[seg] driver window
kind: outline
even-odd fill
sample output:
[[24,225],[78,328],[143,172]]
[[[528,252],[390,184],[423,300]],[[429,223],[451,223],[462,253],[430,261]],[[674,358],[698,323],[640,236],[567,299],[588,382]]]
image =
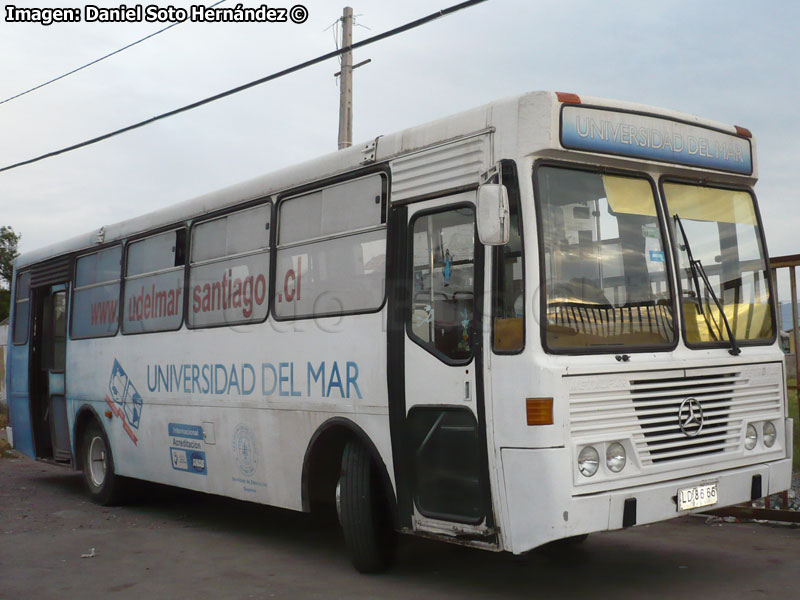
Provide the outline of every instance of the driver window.
[[412,297],[410,335],[418,343],[433,353],[446,359],[462,361],[471,359],[470,333],[474,316],[474,292],[475,224],[474,209],[469,206],[415,217],[411,226],[413,260],[412,265]]

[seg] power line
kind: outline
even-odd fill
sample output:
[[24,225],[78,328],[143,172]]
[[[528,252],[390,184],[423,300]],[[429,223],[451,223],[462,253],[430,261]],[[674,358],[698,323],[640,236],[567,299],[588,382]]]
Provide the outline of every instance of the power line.
[[[185,21],[177,21],[140,39],[118,49],[70,71],[24,91],[0,101],[0,105],[42,88],[75,73],[87,68],[121,52],[153,37],[171,28],[184,22]],[[220,0],[211,5],[207,8],[212,8],[228,0]]]
[[437,19],[461,10],[486,1],[487,0],[468,0],[431,14],[388,31],[349,45],[266,76],[201,100],[97,137],[79,143],[1,168],[0,173],[85,147],[161,120],[193,109],[298,71],[353,50],[413,29]]

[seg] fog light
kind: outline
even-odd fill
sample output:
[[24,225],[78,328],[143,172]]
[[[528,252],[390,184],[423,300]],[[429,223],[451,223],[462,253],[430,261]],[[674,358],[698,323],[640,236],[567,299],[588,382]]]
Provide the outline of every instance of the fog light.
[[591,477],[597,472],[599,464],[599,455],[596,449],[590,445],[582,449],[578,457],[578,466],[580,473],[586,477]]
[[763,429],[764,443],[766,447],[771,448],[774,444],[777,437],[777,433],[775,425],[771,422],[764,422]]
[[617,473],[621,471],[626,466],[626,452],[622,444],[615,442],[606,447],[606,462],[607,466],[612,472]]
[[758,438],[757,431],[753,424],[748,424],[746,431],[745,443],[744,443],[746,450],[752,450],[756,445]]

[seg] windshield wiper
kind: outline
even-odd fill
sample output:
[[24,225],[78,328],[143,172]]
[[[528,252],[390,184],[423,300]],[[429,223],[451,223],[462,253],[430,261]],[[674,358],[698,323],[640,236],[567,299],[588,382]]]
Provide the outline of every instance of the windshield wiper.
[[731,328],[729,321],[717,296],[708,278],[700,259],[695,260],[692,254],[689,241],[679,216],[675,214],[674,219],[680,229],[684,242],[684,246],[689,262],[692,277],[698,296],[701,312],[702,308],[701,294],[697,275],[699,274],[712,298],[720,314],[725,326],[731,345],[729,353],[734,356],[738,356],[741,352]]

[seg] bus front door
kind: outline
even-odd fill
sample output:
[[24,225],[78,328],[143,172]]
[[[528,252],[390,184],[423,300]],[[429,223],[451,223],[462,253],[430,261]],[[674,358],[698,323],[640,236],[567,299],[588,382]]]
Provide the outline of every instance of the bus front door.
[[[400,245],[396,259],[403,275],[390,303],[390,314],[403,314],[402,333],[398,322],[390,334],[390,352],[403,352],[395,361],[390,360],[390,370],[402,371],[401,398],[395,397],[393,433],[402,436],[402,443],[394,447],[401,450],[405,498],[397,497],[401,521],[417,530],[448,532],[459,530],[471,535],[491,535],[493,527],[487,460],[480,335],[483,292],[483,248],[478,241],[475,229],[475,191],[399,207],[394,211],[393,218],[402,222],[391,229]],[[397,403],[402,403],[402,422],[398,425]]]
[[34,310],[33,343],[31,347],[31,412],[34,434],[36,457],[66,463],[72,460],[66,401],[66,346],[67,324],[67,285],[61,284],[36,288],[34,295]]

